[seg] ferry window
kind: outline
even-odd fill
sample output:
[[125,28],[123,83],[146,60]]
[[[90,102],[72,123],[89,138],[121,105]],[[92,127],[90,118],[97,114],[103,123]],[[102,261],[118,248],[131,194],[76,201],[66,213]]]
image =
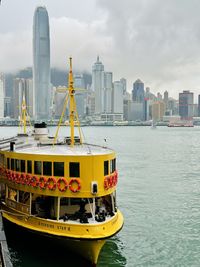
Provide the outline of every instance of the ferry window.
[[72,177],[80,177],[80,166],[79,162],[70,162],[69,165],[69,176]]
[[7,158],[7,169],[10,169],[10,160],[11,159]]
[[52,162],[43,162],[43,175],[47,175],[51,176],[52,174]]
[[109,174],[109,161],[104,161],[104,176]]
[[32,173],[32,161],[28,160],[27,163],[27,173]]
[[11,159],[11,170],[15,170],[15,163],[14,159]]
[[64,162],[54,162],[54,176],[64,176]]
[[116,169],[116,159],[114,159],[110,161],[110,172],[113,173]]
[[25,204],[29,204],[30,200],[30,193],[29,192],[19,191],[19,202]]
[[25,172],[25,160],[21,160],[21,172]]
[[20,160],[16,159],[15,160],[15,167],[16,171],[20,171]]
[[42,162],[40,161],[34,161],[34,173],[40,175],[42,174]]

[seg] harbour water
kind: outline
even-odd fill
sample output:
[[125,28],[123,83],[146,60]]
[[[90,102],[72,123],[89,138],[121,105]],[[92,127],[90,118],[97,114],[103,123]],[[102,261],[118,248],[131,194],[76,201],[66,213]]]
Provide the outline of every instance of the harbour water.
[[[117,194],[118,205],[124,216],[125,222],[123,230],[116,236],[109,240],[104,247],[99,258],[98,267],[110,267],[159,266],[163,267],[168,266],[200,266],[200,141],[200,128],[176,128],[158,127],[154,129],[147,127],[83,127],[85,141],[111,147],[117,152],[117,166],[119,174],[119,180]],[[48,267],[87,267],[83,261],[70,253],[56,248],[53,250],[39,240],[26,240],[16,233],[9,235],[8,244],[11,251],[14,266],[19,267]],[[0,127],[1,136],[11,136],[17,132],[17,128],[7,127]],[[61,128],[61,135],[67,135],[66,128]],[[51,128],[49,132],[54,133],[56,128]]]

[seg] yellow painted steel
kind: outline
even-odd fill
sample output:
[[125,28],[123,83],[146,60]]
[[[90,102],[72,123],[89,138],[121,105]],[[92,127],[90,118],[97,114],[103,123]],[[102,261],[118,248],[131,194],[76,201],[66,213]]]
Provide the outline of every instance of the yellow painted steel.
[[68,94],[65,101],[63,108],[63,109],[58,125],[56,133],[54,139],[54,143],[55,145],[58,136],[58,132],[60,127],[61,126],[65,111],[68,104],[68,98],[69,100],[69,116],[70,134],[70,143],[71,147],[73,147],[75,143],[75,139],[74,128],[76,124],[78,127],[80,140],[80,144],[82,144],[82,136],[80,128],[80,124],[76,107],[75,96],[75,92],[73,76],[72,65],[72,59],[70,56],[70,66],[68,78],[68,88],[63,88],[63,90],[68,90]]
[[[5,157],[14,159],[23,160],[32,160],[32,170],[34,170],[34,161],[40,161],[60,162],[64,162],[64,168],[65,178],[69,184],[70,178],[78,178],[80,181],[81,187],[80,191],[75,193],[71,192],[69,188],[64,192],[60,192],[58,188],[54,191],[47,189],[40,189],[40,187],[34,187],[26,185],[18,184],[14,182],[10,181],[2,174],[1,179],[5,180],[3,181],[13,188],[28,192],[52,196],[82,198],[86,198],[94,196],[91,192],[91,182],[96,181],[98,184],[98,192],[95,196],[98,197],[110,194],[116,190],[116,186],[111,187],[107,191],[104,187],[104,180],[107,176],[104,175],[104,161],[108,160],[109,161],[115,158],[115,151],[109,154],[101,155],[91,155],[75,156],[67,155],[69,156],[57,155],[51,155],[31,154],[27,154],[12,152],[4,152]],[[80,162],[80,177],[69,177],[69,162]],[[41,175],[36,175],[32,172],[31,176],[44,177],[49,178],[49,176]],[[56,181],[61,177],[55,177]],[[111,172],[108,176],[113,176],[112,175]]]
[[51,220],[47,220],[39,218],[32,216],[28,216],[25,214],[19,213],[17,214],[15,209],[12,209],[5,206],[5,211],[2,212],[3,217],[9,221],[23,228],[42,233],[52,235],[56,237],[64,237],[66,245],[67,245],[77,253],[81,255],[91,261],[91,262],[96,264],[97,262],[100,251],[106,241],[106,239],[115,234],[122,228],[123,224],[123,217],[120,211],[108,221],[102,223],[92,224],[74,224],[58,222]]

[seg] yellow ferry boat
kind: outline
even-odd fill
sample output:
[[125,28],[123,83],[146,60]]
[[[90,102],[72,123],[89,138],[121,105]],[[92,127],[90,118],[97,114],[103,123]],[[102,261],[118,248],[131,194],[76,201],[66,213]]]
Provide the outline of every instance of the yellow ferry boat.
[[70,137],[58,137],[59,126],[54,138],[48,136],[48,132],[45,123],[36,123],[32,134],[28,134],[26,130],[26,123],[25,100],[23,100],[22,107],[22,115],[24,123],[24,132],[15,137],[0,140],[0,175],[1,187],[4,188],[4,195],[1,205],[3,218],[8,221],[25,229],[45,235],[61,239],[73,250],[81,255],[96,266],[99,254],[106,240],[120,231],[123,225],[123,217],[116,204],[116,188],[118,179],[118,175],[116,167],[116,155],[114,151],[106,147],[88,144],[83,142],[81,132],[79,127],[79,137],[75,136],[75,125],[80,126],[76,110],[75,97],[75,90],[73,84],[72,61],[70,57],[69,85],[68,92],[59,125],[62,123],[62,117],[69,101],[69,113]]

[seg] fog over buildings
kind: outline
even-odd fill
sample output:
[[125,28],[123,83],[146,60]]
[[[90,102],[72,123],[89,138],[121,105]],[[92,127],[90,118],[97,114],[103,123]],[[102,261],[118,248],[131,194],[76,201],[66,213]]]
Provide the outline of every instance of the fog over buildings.
[[[199,14],[200,2],[196,0],[185,1],[175,0],[164,1],[156,0],[130,0],[122,1],[88,0],[81,2],[77,0],[73,1],[65,0],[56,1],[46,0],[17,0],[5,0],[0,7],[0,48],[1,52],[0,59],[2,72],[17,70],[32,65],[32,15],[37,5],[45,5],[49,13],[51,33],[51,55],[52,67],[66,68],[66,60],[69,56],[73,56],[74,65],[80,71],[91,69],[91,63],[97,55],[101,56],[108,70],[112,70],[114,75],[113,79],[118,80],[122,77],[126,77],[128,92],[132,90],[132,82],[139,77],[154,90],[163,93],[166,89],[174,97],[178,98],[178,92],[185,90],[192,90],[197,94],[200,87],[200,55],[199,51],[200,43],[200,19]],[[19,8],[23,11],[23,17],[16,12]]]

